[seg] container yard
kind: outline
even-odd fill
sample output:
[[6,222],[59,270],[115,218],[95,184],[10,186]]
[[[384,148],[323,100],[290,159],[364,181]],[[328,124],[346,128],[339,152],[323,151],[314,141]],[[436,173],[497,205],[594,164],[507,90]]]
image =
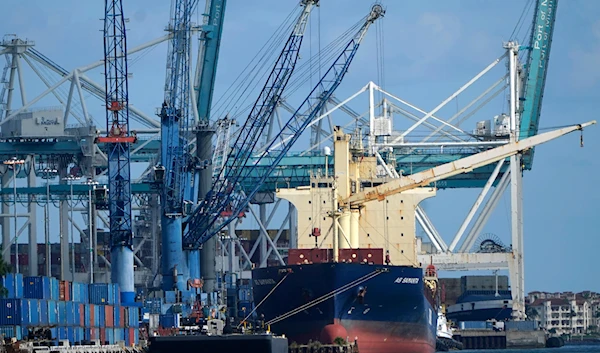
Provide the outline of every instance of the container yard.
[[[438,349],[543,347],[549,337],[548,323],[534,321],[526,309],[524,250],[524,175],[531,174],[535,150],[569,134],[579,135],[578,146],[583,147],[584,132],[597,121],[573,121],[539,125],[559,0],[530,0],[524,9],[505,12],[518,22],[488,38],[508,38],[457,64],[432,77],[431,91],[401,75],[420,71],[400,63],[385,72],[385,45],[418,54],[420,63],[430,65],[416,43],[404,43],[395,34],[447,30],[425,7],[405,8],[397,3],[350,1],[345,14],[332,9],[334,0],[299,0],[266,4],[220,0],[173,0],[153,3],[117,0],[103,0],[103,4],[73,1],[74,10],[102,18],[102,28],[83,20],[77,26],[87,40],[71,44],[81,55],[52,52],[40,42],[19,34],[6,34],[0,43],[0,189],[4,297],[0,295],[0,333],[6,342],[33,352],[41,342],[65,351],[97,352],[193,350],[284,352],[431,353]],[[426,208],[461,190],[474,196],[451,239],[435,227]],[[491,275],[442,278],[454,271],[491,271]],[[505,200],[505,215],[487,224],[500,201]],[[445,206],[440,218],[446,217],[462,197]],[[413,22],[421,30],[387,28]],[[386,75],[407,86],[385,86]],[[52,21],[58,23],[50,7],[40,11]],[[10,23],[6,33],[17,33],[23,25]],[[549,183],[556,181],[554,172],[538,176]],[[419,92],[416,97],[402,98],[388,87],[410,95]],[[536,156],[539,165],[555,163]],[[12,6],[15,19],[24,9]],[[498,228],[499,237],[484,227]],[[30,86],[43,89],[32,95]]]
[[132,347],[139,345],[140,325],[140,305],[121,305],[119,286],[115,284],[90,284],[64,281],[45,276],[25,277],[20,274],[8,274],[2,277],[2,285],[7,291],[7,297],[0,299],[0,332],[6,338],[28,341],[41,332],[45,340],[57,344],[62,340],[67,340],[74,345],[98,340],[107,346],[122,343],[127,346]]

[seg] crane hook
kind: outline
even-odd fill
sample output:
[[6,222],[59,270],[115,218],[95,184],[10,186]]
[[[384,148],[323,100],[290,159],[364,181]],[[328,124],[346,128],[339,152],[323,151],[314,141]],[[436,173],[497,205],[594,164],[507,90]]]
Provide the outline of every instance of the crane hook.
[[580,147],[584,148],[582,147],[584,147],[583,136],[583,128],[580,133]]

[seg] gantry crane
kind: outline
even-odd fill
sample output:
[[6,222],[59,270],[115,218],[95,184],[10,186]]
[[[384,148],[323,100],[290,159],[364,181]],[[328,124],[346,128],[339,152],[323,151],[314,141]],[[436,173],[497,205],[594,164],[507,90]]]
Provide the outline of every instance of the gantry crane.
[[[221,39],[227,0],[207,0],[208,11],[202,29],[198,57],[198,62],[194,87],[198,120],[195,130],[196,140],[196,158],[198,163],[194,180],[193,197],[194,204],[200,199],[204,198],[210,189],[212,182],[212,160],[212,138],[215,130],[210,121],[210,115]],[[186,250],[189,270],[191,279],[200,279],[202,270],[209,273],[208,277],[214,277],[214,259],[216,252],[211,244],[202,250],[203,254],[201,267],[200,249],[196,248]]]
[[[314,6],[318,4],[318,0],[303,0],[299,3],[304,7],[297,19],[294,27],[243,127],[235,142],[235,146],[228,158],[233,167],[230,171],[239,172],[240,167],[244,165],[249,156],[245,156],[239,153],[251,149],[258,137],[263,130],[291,76],[295,66],[310,13]],[[207,222],[201,220],[221,211],[228,204],[229,198],[223,196],[230,184],[219,177],[212,184],[212,171],[209,167],[200,171],[199,190],[199,195],[203,200],[190,216],[187,226],[187,233],[196,234],[198,226]],[[207,128],[211,98],[210,91],[202,92],[204,83],[208,91],[212,86],[216,61],[211,63],[210,58],[216,59],[217,48],[213,48],[212,55],[204,64],[198,99],[198,112],[201,123],[197,133],[198,157],[200,161],[209,161],[212,149],[211,144],[212,130]],[[214,290],[215,278],[214,264],[215,250],[215,239],[205,245],[202,252],[202,271],[204,279],[205,291],[210,292]],[[197,242],[193,237],[186,236],[183,242],[184,249],[189,252],[188,258],[195,260],[202,243]],[[211,212],[205,213],[206,205],[210,205]],[[207,49],[207,55],[211,55]]]
[[184,208],[186,191],[189,187],[188,176],[192,168],[188,141],[191,136],[190,131],[192,124],[190,120],[191,94],[190,79],[191,18],[198,0],[173,0],[172,5],[171,20],[167,29],[172,33],[168,51],[164,102],[159,113],[161,120],[161,164],[160,168],[165,173],[161,173],[163,185],[161,198],[162,214],[161,219],[162,241],[162,286],[164,290],[171,290],[175,287],[180,290],[186,290],[186,282],[184,278],[189,275],[186,261],[183,255],[181,240],[182,236],[182,221],[185,212]]
[[[249,157],[255,154],[258,148],[256,142],[264,128],[266,123],[256,118],[251,115],[244,126],[243,131],[239,135],[226,163],[226,169],[223,183],[215,183],[212,190],[191,217],[190,222],[184,237],[184,245],[193,246],[198,246],[210,239],[221,229],[236,218],[239,213],[245,208],[264,182],[309,124],[316,116],[341,82],[351,63],[368,29],[373,22],[384,15],[385,11],[381,5],[376,4],[372,8],[364,23],[361,27],[290,119],[273,139],[267,142],[266,148],[260,151],[252,168],[246,165]],[[239,190],[238,182],[250,174],[259,176],[258,181],[251,190]],[[219,222],[221,212],[226,206],[231,206],[233,211],[231,216],[223,219]],[[313,95],[320,88],[322,93],[313,100]],[[264,89],[262,95],[269,96]],[[305,116],[299,113],[309,111]],[[266,118],[264,114],[258,117]]]
[[[537,133],[538,129],[549,58],[557,10],[558,0],[537,0],[535,10],[526,63],[522,95],[519,97],[522,102],[522,111],[520,112],[519,137],[524,138],[533,136]],[[523,163],[526,170],[530,170],[533,162],[534,148],[523,155]]]
[[136,142],[135,134],[129,132],[129,120],[127,71],[127,51],[125,21],[123,13],[122,0],[105,0],[104,32],[104,63],[105,71],[107,136],[97,137],[96,141],[107,145],[109,198],[110,239],[111,247],[111,272],[112,282],[119,284],[121,293],[121,303],[133,303],[135,295],[134,284],[133,249],[133,242],[131,208],[130,151],[130,144]]

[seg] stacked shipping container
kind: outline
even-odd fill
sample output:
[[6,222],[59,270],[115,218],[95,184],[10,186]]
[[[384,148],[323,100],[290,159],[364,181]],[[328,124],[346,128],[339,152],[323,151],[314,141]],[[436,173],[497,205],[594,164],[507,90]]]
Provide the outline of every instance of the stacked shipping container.
[[112,344],[122,341],[128,346],[137,345],[139,340],[139,306],[121,306],[118,284],[91,284],[63,281],[47,277],[24,277],[19,274],[8,274],[2,278],[6,296],[0,300],[0,334],[7,338],[15,337],[18,341],[28,334],[28,328],[38,328],[51,327],[52,337],[58,340],[68,340],[72,343],[96,340]]

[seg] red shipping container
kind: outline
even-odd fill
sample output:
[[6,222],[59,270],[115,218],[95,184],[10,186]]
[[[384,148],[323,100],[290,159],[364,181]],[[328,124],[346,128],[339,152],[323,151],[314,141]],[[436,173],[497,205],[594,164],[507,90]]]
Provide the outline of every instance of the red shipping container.
[[125,318],[127,318],[127,311],[126,307],[120,307],[119,323],[119,327],[122,328],[126,327],[125,326]]
[[89,339],[94,340],[99,338],[97,337],[96,336],[97,329],[93,328],[90,328],[90,336],[91,338]]
[[70,295],[69,282],[64,280],[60,280],[62,281],[59,281],[59,300],[64,301],[70,301]]
[[90,305],[90,311],[89,315],[90,317],[90,321],[89,325],[90,327],[94,327],[95,319],[95,305],[91,304]]
[[321,249],[315,248],[313,249],[289,249],[288,254],[288,265],[300,264],[321,263],[325,263],[330,262],[333,258],[333,249]]
[[361,248],[357,249],[339,249],[339,262],[350,263],[361,263],[376,264],[381,265],[384,261],[384,252],[383,248]]
[[110,328],[114,327],[114,307],[111,305],[106,305],[104,306],[105,314],[105,321],[104,326],[108,328]]
[[129,332],[128,338],[129,338],[128,342],[127,343],[128,346],[133,347],[135,343],[135,329],[133,328],[128,328]]
[[99,338],[101,342],[101,344],[105,344],[103,343],[106,342],[106,333],[105,328],[100,328],[99,333],[100,333],[100,337]]
[[79,306],[79,311],[80,315],[79,320],[79,326],[87,326],[85,320],[85,305],[83,304],[78,304]]

